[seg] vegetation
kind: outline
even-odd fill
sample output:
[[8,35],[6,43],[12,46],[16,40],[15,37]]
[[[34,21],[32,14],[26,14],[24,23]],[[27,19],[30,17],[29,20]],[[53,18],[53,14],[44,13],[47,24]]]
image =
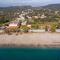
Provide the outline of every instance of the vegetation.
[[35,23],[37,24],[32,24],[32,28],[35,29],[39,29],[39,24]]
[[5,31],[6,33],[15,32],[19,32],[19,28],[17,27],[9,27],[11,28],[6,28]]
[[60,23],[57,24],[57,29],[60,29]]
[[52,24],[51,27],[51,32],[55,32],[56,30],[56,24]]
[[[42,25],[43,27],[44,25],[43,30],[45,27],[46,32],[48,29],[46,25],[50,25],[51,27],[51,31],[54,32],[56,28],[59,28],[60,30],[60,22],[59,24],[60,18],[60,8],[57,6],[60,6],[60,4],[55,4],[57,5],[53,4],[51,5],[45,6],[40,9],[40,7],[35,8],[37,7],[25,6],[16,6],[10,7],[0,8],[0,26],[7,25],[8,25],[8,22],[16,20],[17,21],[16,19],[19,18],[20,15],[22,14],[23,16],[27,22],[27,24],[31,24],[33,26],[30,28],[35,29],[40,29]],[[28,32],[29,28],[26,26],[22,26],[19,28],[12,28],[8,29],[8,31],[17,32],[21,30],[22,28],[22,31],[27,32]],[[37,16],[39,18],[34,18],[34,16]],[[27,16],[31,17],[31,19],[29,18],[27,18]],[[20,22],[21,24],[23,20],[20,20]],[[29,11],[33,11],[34,12],[29,12]],[[23,15],[22,13],[23,11],[24,11]],[[29,10],[30,9],[32,10]],[[45,16],[47,17],[44,17]],[[44,18],[41,18],[42,17]]]
[[27,26],[22,26],[21,25],[20,30],[23,30],[21,31],[27,33],[29,29]]

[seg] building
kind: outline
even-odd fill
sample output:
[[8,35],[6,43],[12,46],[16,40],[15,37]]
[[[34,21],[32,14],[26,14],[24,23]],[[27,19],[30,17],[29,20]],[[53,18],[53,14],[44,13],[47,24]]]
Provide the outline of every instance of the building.
[[43,16],[42,14],[40,18],[43,19],[47,17],[43,14]]
[[9,25],[9,27],[19,27],[20,23],[19,25],[19,22],[11,22]]
[[40,17],[36,16],[32,16],[33,19],[38,19]]
[[31,24],[27,25],[27,27],[31,29],[31,25],[29,25]]
[[26,25],[27,23],[27,21],[25,21],[20,24],[22,25]]

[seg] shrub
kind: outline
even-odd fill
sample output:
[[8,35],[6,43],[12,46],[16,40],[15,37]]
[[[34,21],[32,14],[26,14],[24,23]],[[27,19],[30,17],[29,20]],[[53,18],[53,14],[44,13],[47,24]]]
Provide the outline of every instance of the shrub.
[[60,23],[57,24],[57,29],[60,29]]
[[24,32],[28,32],[29,28],[26,26],[21,26],[20,29]]
[[35,29],[39,29],[39,24],[32,24],[32,28]]
[[53,24],[51,26],[51,32],[55,32],[56,30],[56,26],[57,25]]
[[17,27],[8,27],[10,28],[6,28],[5,31],[6,33],[15,32],[19,32],[19,28]]
[[45,26],[45,31],[48,31],[48,26]]

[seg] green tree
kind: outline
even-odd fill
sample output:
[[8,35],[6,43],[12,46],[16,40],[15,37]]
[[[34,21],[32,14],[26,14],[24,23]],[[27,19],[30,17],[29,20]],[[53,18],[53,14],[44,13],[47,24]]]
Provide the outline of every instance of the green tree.
[[26,26],[21,26],[20,29],[21,30],[26,33],[28,32],[29,28]]
[[56,30],[56,24],[52,24],[51,27],[51,32],[55,32]]

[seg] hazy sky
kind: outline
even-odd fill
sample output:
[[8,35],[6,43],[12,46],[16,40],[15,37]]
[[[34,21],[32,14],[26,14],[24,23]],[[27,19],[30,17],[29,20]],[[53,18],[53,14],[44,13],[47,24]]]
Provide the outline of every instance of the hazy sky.
[[0,6],[4,6],[5,4],[5,6],[14,5],[26,5],[39,6],[48,4],[59,3],[60,3],[60,0],[0,0]]

